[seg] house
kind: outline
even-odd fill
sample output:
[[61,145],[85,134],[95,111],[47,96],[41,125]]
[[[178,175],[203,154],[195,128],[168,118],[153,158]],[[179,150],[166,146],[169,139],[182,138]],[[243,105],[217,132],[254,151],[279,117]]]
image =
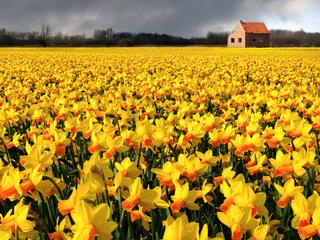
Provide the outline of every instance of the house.
[[266,26],[265,23],[261,22],[246,22],[240,21],[239,25],[237,27],[234,32],[231,33],[228,37],[228,47],[238,48],[255,47],[269,47],[270,45],[270,32]]

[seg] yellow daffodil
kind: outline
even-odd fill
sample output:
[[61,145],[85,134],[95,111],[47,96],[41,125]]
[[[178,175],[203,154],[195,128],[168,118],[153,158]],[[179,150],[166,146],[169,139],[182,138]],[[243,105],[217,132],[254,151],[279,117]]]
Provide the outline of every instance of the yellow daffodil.
[[197,210],[200,208],[199,207],[194,201],[196,200],[197,196],[197,192],[195,191],[189,191],[189,184],[187,183],[183,184],[182,186],[177,182],[174,183],[175,187],[175,191],[174,195],[171,198],[173,202],[170,207],[171,208],[173,212],[178,213],[181,209],[186,207],[187,208],[193,210]]
[[231,229],[231,234],[232,240],[238,240],[242,239],[244,233],[248,230],[253,229],[257,226],[258,226],[258,221],[255,219],[251,217],[251,212],[250,208],[240,208],[235,205],[231,205],[229,209],[225,212],[227,213],[219,212],[218,211],[217,216],[220,221]]
[[187,216],[184,214],[174,220],[174,219],[171,218],[167,219],[167,220],[165,224],[165,230],[163,238],[163,240],[173,240],[171,239],[180,240],[196,240],[197,238],[198,231],[199,227],[198,223],[194,222],[189,222]]
[[157,202],[160,201],[161,195],[156,189],[152,190],[146,189],[144,189],[141,183],[141,179],[140,178],[136,178],[133,182],[131,186],[129,188],[130,195],[126,198],[126,200],[122,202],[122,208],[128,212],[131,212],[135,207],[140,206],[149,209],[153,209],[157,207]]
[[114,221],[109,221],[110,214],[110,210],[107,204],[100,204],[94,207],[93,207],[84,201],[81,201],[75,209],[70,213],[75,223],[72,227],[72,231],[74,232],[73,240],[93,240],[95,236],[97,236],[102,239],[112,239],[111,233],[116,229],[117,225]]
[[285,183],[283,187],[275,183],[274,185],[277,190],[281,196],[277,203],[280,208],[283,208],[287,206],[287,205],[295,195],[295,194],[300,193],[303,191],[303,186],[295,186],[294,179],[291,178]]

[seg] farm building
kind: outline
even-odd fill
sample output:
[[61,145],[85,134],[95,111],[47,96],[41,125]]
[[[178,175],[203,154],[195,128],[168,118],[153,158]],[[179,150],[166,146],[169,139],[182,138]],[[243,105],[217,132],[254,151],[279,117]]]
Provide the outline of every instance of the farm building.
[[255,47],[269,47],[270,45],[270,32],[266,26],[265,23],[261,22],[246,22],[240,21],[239,25],[237,27],[234,32],[231,33],[228,37],[228,47],[238,48]]

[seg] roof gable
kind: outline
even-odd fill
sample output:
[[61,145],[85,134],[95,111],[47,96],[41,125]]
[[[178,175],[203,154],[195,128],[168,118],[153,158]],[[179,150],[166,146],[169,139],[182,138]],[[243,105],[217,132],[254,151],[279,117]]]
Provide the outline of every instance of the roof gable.
[[242,22],[242,21],[240,22],[243,28],[246,33],[270,33],[270,32],[266,26],[263,22]]

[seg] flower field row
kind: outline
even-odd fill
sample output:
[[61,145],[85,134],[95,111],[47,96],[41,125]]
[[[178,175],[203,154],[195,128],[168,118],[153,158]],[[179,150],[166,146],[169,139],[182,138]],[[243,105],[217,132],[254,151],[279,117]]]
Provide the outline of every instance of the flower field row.
[[0,240],[17,239],[84,240],[103,239],[161,239],[168,240],[249,239],[253,240],[274,239],[319,239],[320,233],[320,49],[248,49],[190,48],[162,48],[54,49],[0,49]]

